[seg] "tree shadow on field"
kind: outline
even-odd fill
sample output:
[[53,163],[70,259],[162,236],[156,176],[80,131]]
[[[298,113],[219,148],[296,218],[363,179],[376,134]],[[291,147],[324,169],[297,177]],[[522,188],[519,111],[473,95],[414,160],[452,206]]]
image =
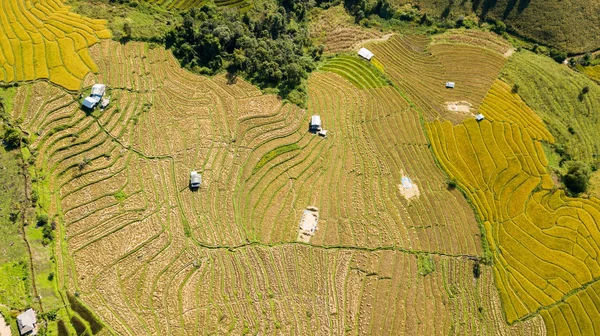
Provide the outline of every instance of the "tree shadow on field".
[[232,85],[237,83],[237,81],[238,75],[233,72],[227,72],[226,76],[227,82],[228,85]]

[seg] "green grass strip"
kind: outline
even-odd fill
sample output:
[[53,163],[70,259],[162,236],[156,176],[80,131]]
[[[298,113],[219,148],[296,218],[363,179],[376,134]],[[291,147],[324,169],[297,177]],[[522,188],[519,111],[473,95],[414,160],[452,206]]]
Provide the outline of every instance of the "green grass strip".
[[288,152],[300,149],[300,147],[295,143],[291,144],[278,147],[266,153],[259,161],[253,169],[252,174],[254,174],[262,168],[266,164],[280,155]]

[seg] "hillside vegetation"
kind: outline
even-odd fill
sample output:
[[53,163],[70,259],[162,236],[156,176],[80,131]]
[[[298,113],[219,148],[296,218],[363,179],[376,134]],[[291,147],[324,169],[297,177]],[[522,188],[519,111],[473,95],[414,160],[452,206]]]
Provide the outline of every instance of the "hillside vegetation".
[[533,1],[529,0],[489,0],[455,1],[421,0],[412,1],[402,0],[389,0],[397,6],[411,4],[419,8],[421,13],[425,13],[434,18],[456,20],[462,16],[471,17],[477,16],[484,20],[495,21],[503,21],[510,30],[533,41],[572,53],[583,53],[587,51],[596,50],[600,45],[600,38],[597,33],[600,28],[600,3],[596,1],[576,0],[572,1],[550,0]]
[[574,161],[583,162],[590,170],[594,171],[600,168],[600,138],[596,135],[600,126],[600,117],[597,113],[600,109],[600,87],[593,81],[583,74],[574,71],[566,66],[557,64],[550,59],[530,52],[517,52],[510,58],[502,72],[501,77],[515,89],[527,104],[537,112],[556,139],[556,143],[550,146],[549,156],[550,166],[553,170],[562,175],[566,173],[569,165]]

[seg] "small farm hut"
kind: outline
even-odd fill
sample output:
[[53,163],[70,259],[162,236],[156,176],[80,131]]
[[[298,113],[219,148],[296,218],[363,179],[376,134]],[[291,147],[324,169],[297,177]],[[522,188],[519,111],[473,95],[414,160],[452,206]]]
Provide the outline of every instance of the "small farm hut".
[[320,130],[319,132],[318,130],[318,135],[323,137],[327,137],[327,135],[328,131],[326,130]]
[[475,117],[475,118],[478,122],[484,120],[485,118],[483,114],[477,114]]
[[96,84],[92,86],[92,88],[90,96],[94,97],[95,96],[99,97],[101,98],[105,93],[106,89],[106,85],[102,84]]
[[190,187],[193,188],[199,188],[201,185],[202,179],[200,174],[196,171],[191,171],[190,176]]
[[358,51],[358,55],[368,60],[371,60],[372,57],[374,57],[374,54],[369,50],[363,47]]
[[100,100],[96,97],[94,97],[90,96],[85,98],[82,103],[83,106],[89,109],[94,109],[98,103],[99,101]]
[[310,127],[310,131],[314,131],[316,132],[320,131],[322,126],[321,121],[321,119],[319,115],[313,115],[311,118]]
[[86,97],[83,101],[82,104],[85,108],[90,109],[94,109],[102,99],[106,91],[106,85],[102,84],[94,84],[92,87],[90,96]]
[[453,88],[455,87],[455,83],[453,82],[446,82],[445,86],[447,87],[445,88]]
[[24,312],[17,316],[17,324],[19,331],[20,335],[37,335],[37,323],[36,314],[34,310],[30,308]]

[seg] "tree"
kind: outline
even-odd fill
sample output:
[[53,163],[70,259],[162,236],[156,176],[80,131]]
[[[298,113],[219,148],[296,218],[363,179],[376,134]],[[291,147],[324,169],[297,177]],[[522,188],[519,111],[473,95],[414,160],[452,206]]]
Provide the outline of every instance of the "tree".
[[125,22],[123,25],[123,29],[124,35],[122,38],[122,39],[127,40],[131,39],[132,32],[132,28],[129,22]]
[[566,60],[567,56],[567,53],[564,51],[552,48],[551,50],[550,48],[550,57],[558,63],[562,63]]
[[6,125],[5,124],[5,128],[3,138],[4,144],[8,149],[12,149],[19,148],[21,143],[22,137],[23,137],[21,131],[17,128]]
[[588,66],[591,65],[591,64],[593,57],[591,53],[586,53],[580,60],[580,64],[584,66]]
[[507,27],[505,23],[503,21],[497,20],[496,20],[492,28],[493,31],[500,35],[505,32]]
[[587,191],[588,186],[591,173],[588,167],[584,163],[577,161],[571,161],[566,164],[568,168],[567,173],[561,178],[565,186],[572,194],[577,195],[583,192]]
[[45,213],[40,213],[42,214],[38,214],[36,220],[37,218],[37,226],[43,226],[49,223],[49,218],[47,214]]
[[518,83],[517,85],[516,82],[512,87],[511,92],[515,94],[518,93],[520,87]]

